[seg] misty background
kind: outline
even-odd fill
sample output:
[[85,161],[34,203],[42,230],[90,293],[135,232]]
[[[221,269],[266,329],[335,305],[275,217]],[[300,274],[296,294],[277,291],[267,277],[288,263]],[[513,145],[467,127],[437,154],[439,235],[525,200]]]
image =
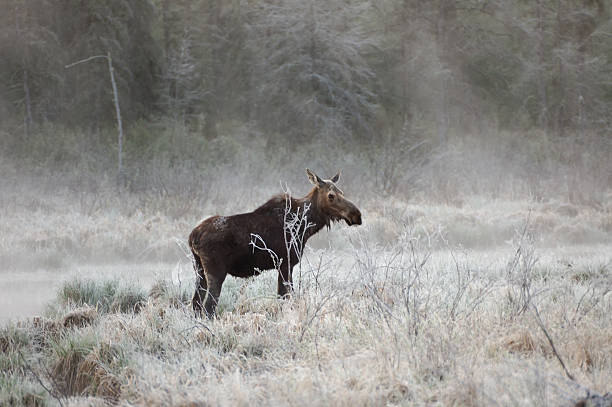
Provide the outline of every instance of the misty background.
[[278,181],[302,182],[306,164],[327,176],[340,167],[353,191],[451,201],[474,194],[545,199],[554,196],[566,201],[602,205],[612,183],[610,165],[612,90],[612,27],[610,2],[603,0],[567,0],[516,2],[471,0],[399,1],[280,0],[276,1],[170,1],[166,0],[100,1],[3,0],[0,21],[0,144],[5,174],[11,167],[26,177],[54,173],[53,183],[71,185],[79,192],[97,189],[105,179],[118,177],[117,123],[107,59],[96,59],[67,68],[69,64],[91,57],[111,53],[124,131],[122,151],[125,186],[130,193],[182,196],[187,200],[209,199],[216,195],[220,179],[242,189],[278,189]]
[[[536,0],[532,1],[432,0],[316,0],[226,1],[112,0],[106,1],[0,0],[0,259],[6,272],[69,270],[98,275],[86,265],[130,260],[159,271],[159,261],[180,263],[191,273],[183,245],[190,230],[205,216],[250,211],[284,188],[299,196],[307,192],[306,166],[326,178],[342,170],[339,186],[364,212],[366,239],[383,246],[396,242],[406,226],[441,231],[449,244],[470,248],[502,247],[529,218],[544,244],[609,244],[612,240],[612,4],[606,0]],[[31,281],[37,281],[44,293],[55,276],[28,276],[28,283],[5,280],[3,290],[28,299]],[[347,247],[346,230],[340,228],[312,241],[312,247]],[[121,117],[121,136],[118,130],[117,103]]]

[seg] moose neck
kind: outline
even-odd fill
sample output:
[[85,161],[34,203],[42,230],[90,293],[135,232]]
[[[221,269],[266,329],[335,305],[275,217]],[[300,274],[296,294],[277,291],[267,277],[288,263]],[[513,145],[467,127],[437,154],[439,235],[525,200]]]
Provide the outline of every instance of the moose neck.
[[325,226],[330,227],[330,220],[322,211],[318,204],[318,188],[314,188],[304,197],[297,200],[297,206],[303,214],[306,207],[308,207],[306,214],[307,222],[313,226],[307,228],[304,237],[305,240],[307,240],[319,231]]

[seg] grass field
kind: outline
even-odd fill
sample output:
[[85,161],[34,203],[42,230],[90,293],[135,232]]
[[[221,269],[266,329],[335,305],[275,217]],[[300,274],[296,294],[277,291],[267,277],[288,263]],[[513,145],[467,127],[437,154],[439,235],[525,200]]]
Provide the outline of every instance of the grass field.
[[290,300],[276,300],[276,276],[273,270],[251,280],[228,279],[224,285],[217,320],[195,320],[189,305],[195,281],[184,243],[190,230],[203,216],[251,210],[270,190],[257,191],[230,202],[207,200],[179,209],[171,197],[149,198],[137,194],[81,193],[70,187],[46,192],[23,183],[10,184],[4,179],[0,217],[0,285],[3,296],[0,335],[0,405],[179,405],[184,406],[233,405],[570,405],[589,394],[612,392],[612,207],[549,200],[466,198],[452,204],[348,194],[363,210],[364,226],[349,228],[338,224],[311,239],[302,263],[295,268],[296,292]]

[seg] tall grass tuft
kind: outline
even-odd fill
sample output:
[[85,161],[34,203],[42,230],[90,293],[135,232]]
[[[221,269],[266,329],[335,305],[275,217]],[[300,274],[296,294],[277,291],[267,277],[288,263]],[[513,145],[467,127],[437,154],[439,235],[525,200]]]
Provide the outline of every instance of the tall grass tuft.
[[22,354],[30,344],[30,340],[28,334],[24,331],[11,324],[4,327],[0,328],[0,371],[4,374],[9,374],[26,375],[26,366]]
[[51,378],[57,391],[65,396],[82,395],[92,395],[111,400],[117,400],[121,392],[121,384],[117,376],[127,364],[127,359],[120,347],[106,343],[99,343],[96,338],[86,335],[77,335],[73,334],[65,337],[54,344],[50,362],[51,366]]
[[0,376],[0,406],[16,406],[41,407],[49,405],[48,400],[48,395],[40,388],[30,382],[17,377],[9,375],[3,372]]
[[100,313],[118,312],[127,313],[131,312],[138,313],[147,299],[146,293],[142,288],[122,283],[117,280],[108,280],[98,281],[89,279],[77,280],[65,283],[59,291],[58,296],[59,302],[63,305],[81,306],[88,305],[96,307]]
[[47,405],[47,400],[46,395],[40,387],[30,382],[27,376],[28,372],[28,363],[25,358],[31,359],[31,339],[29,334],[26,330],[12,324],[0,328],[0,406],[43,406]]
[[191,300],[191,294],[186,287],[183,287],[176,285],[169,281],[165,280],[158,280],[153,285],[149,291],[149,297],[161,301],[168,303],[171,306],[177,308],[181,308],[190,304]]

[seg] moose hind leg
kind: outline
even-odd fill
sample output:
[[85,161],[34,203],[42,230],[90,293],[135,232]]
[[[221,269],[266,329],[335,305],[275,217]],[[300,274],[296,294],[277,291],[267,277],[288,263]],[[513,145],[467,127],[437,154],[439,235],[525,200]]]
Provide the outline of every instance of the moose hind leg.
[[208,290],[206,277],[205,276],[204,271],[200,257],[196,253],[192,251],[194,258],[194,268],[196,272],[196,286],[194,295],[192,301],[192,306],[196,316],[201,317],[202,315],[202,306]]
[[205,301],[204,307],[206,314],[208,318],[213,318],[215,314],[216,309],[220,295],[222,286],[226,275],[225,273],[219,277],[215,276],[210,273],[206,275],[208,287],[208,294]]
[[197,317],[201,317],[202,315],[203,304],[206,297],[208,291],[206,278],[198,275],[196,278],[196,287],[194,295],[192,301],[192,306],[195,313]]

